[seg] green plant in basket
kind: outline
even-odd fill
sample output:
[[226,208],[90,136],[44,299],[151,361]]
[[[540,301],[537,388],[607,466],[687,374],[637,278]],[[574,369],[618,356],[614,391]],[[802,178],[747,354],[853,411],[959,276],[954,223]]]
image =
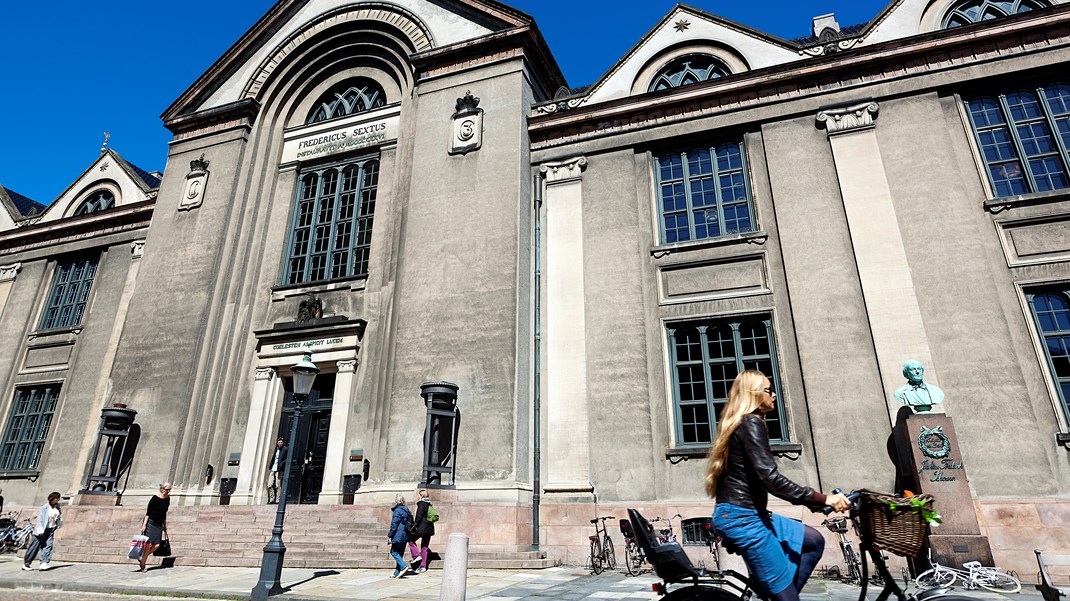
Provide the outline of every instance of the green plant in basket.
[[919,497],[911,497],[903,502],[895,500],[887,500],[887,506],[893,511],[909,511],[915,515],[919,515],[926,523],[932,527],[939,526],[942,522],[941,516],[934,510],[929,507],[929,501]]

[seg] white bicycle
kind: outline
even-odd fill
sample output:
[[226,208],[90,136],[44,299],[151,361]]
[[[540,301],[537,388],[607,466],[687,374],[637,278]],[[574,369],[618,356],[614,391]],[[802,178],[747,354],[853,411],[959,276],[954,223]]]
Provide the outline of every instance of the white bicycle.
[[930,563],[933,567],[917,576],[915,580],[919,588],[949,587],[958,580],[968,590],[980,588],[995,592],[1006,593],[1018,593],[1021,589],[1021,583],[1017,578],[1001,571],[997,568],[982,566],[978,561],[971,561],[963,564],[963,569],[957,569],[941,565],[932,561],[930,552]]

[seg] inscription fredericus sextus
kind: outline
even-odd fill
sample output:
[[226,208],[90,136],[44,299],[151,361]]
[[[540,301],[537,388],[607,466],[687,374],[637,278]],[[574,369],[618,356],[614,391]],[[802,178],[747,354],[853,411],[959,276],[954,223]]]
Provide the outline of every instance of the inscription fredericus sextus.
[[930,472],[929,482],[950,481],[957,481],[957,476],[945,472],[952,470],[963,470],[963,463],[957,462],[951,458],[945,458],[940,460],[924,459],[918,471],[919,475],[923,475],[927,472]]

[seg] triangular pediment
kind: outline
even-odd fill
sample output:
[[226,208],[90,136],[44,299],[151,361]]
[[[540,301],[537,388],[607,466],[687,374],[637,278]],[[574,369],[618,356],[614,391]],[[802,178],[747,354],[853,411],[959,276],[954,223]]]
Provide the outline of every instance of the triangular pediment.
[[389,2],[330,0],[280,0],[161,115],[166,123],[183,116],[233,106],[237,103],[259,101],[261,92],[269,83],[274,71],[299,53],[322,51],[313,46],[333,28],[348,28],[358,32],[363,28],[370,32],[385,35],[396,47],[395,52],[405,60],[411,54],[483,37],[500,31],[531,24],[532,20],[528,15],[493,0],[393,0]]
[[147,172],[129,163],[116,152],[107,148],[51,205],[46,208],[38,222],[49,222],[71,217],[86,199],[100,191],[105,191],[113,196],[116,207],[145,201],[154,198],[160,181],[160,174]]
[[689,53],[702,54],[711,53],[728,64],[733,73],[761,68],[801,59],[796,44],[686,5],[678,4],[636,44],[601,78],[588,91],[584,103],[602,102],[645,92],[648,80],[661,64],[666,64],[676,56]]

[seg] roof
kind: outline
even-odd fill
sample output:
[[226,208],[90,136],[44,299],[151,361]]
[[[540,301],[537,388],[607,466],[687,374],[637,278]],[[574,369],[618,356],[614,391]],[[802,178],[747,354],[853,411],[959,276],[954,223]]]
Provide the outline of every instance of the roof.
[[27,217],[39,214],[46,208],[46,206],[20,194],[10,189],[0,186],[14,205],[22,217]]
[[[869,22],[853,25],[841,28],[837,39],[841,39],[853,36],[861,33],[869,24]],[[802,46],[807,46],[819,43],[821,40],[813,35],[803,37],[790,40],[793,43]]]
[[158,188],[161,181],[161,178],[153,172],[148,172],[131,163],[117,154],[113,155],[121,161],[151,189]]

